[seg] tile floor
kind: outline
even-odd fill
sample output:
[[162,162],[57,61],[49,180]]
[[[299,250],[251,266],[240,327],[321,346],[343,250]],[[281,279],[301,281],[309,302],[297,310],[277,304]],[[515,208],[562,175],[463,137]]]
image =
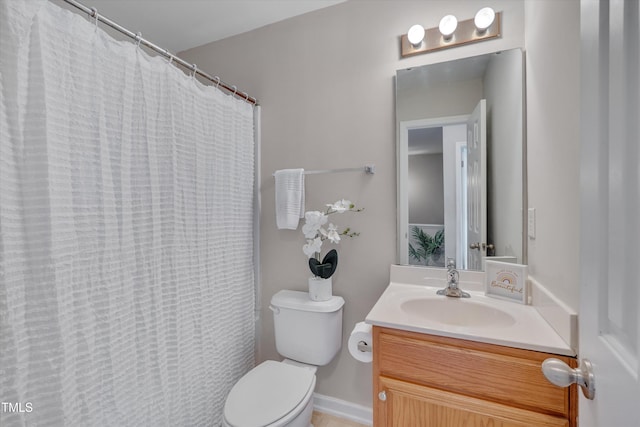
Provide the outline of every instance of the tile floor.
[[312,418],[312,423],[314,427],[366,427],[365,425],[357,423],[353,421],[343,419],[330,415],[314,411]]

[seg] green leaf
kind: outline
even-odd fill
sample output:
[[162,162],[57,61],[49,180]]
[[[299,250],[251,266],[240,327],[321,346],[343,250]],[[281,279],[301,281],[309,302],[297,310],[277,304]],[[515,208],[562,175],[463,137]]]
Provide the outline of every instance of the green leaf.
[[411,230],[412,237],[418,243],[419,247],[416,249],[410,243],[409,248],[409,255],[419,262],[424,258],[426,262],[430,256],[431,257],[438,259],[444,251],[444,230],[438,230],[433,237],[427,234],[419,227],[413,226]]

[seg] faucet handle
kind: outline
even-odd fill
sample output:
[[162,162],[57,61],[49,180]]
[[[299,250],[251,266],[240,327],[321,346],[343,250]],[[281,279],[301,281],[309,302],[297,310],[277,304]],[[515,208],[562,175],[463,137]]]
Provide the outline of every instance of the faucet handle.
[[448,273],[447,276],[447,280],[449,285],[454,285],[458,283],[459,279],[459,273],[455,269],[451,269]]
[[453,258],[447,258],[446,261],[446,265],[447,269],[452,270],[450,269],[455,269],[456,267],[455,259]]

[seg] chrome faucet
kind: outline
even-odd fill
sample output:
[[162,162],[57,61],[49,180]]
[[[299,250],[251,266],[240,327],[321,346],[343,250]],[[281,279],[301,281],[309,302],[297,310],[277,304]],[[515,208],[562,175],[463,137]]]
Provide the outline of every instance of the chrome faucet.
[[449,297],[464,298],[469,298],[470,294],[461,290],[458,285],[459,274],[455,267],[455,260],[451,258],[447,258],[446,267],[447,265],[447,286],[443,289],[437,291],[437,295],[444,295]]

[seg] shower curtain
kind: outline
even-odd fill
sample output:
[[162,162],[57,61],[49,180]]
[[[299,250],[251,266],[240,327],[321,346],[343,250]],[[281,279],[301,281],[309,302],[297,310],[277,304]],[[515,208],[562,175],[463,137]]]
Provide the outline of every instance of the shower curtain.
[[234,382],[254,364],[253,192],[254,188],[253,106],[197,82],[160,57],[150,57],[133,43],[113,40],[91,20],[42,0],[0,0],[0,265],[0,426],[208,426],[220,423],[224,399]]

